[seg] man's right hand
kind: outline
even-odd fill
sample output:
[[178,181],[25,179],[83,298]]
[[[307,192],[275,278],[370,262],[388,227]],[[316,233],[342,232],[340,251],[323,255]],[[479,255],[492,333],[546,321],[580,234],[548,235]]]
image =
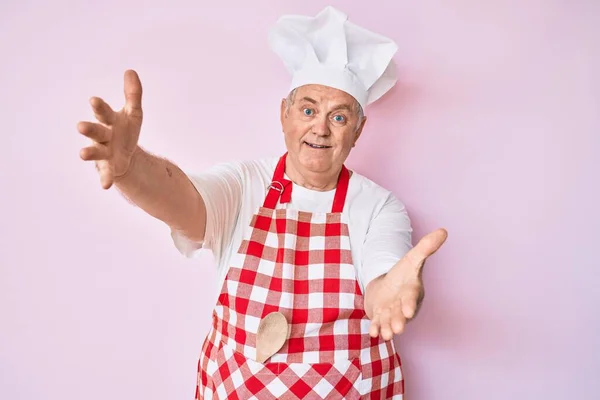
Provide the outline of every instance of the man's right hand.
[[139,148],[137,146],[141,128],[143,116],[141,101],[142,97],[142,85],[136,72],[132,70],[127,70],[124,75],[124,83],[125,105],[121,110],[116,112],[103,100],[98,97],[91,97],[90,103],[98,123],[94,122],[80,121],[77,126],[80,133],[93,140],[93,144],[80,150],[80,157],[85,161],[95,161],[102,187],[107,190],[112,186],[115,180],[128,172],[133,156]]

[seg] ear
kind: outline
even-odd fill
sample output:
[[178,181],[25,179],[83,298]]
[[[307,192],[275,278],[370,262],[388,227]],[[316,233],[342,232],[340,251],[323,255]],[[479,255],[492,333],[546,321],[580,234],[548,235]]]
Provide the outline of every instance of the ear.
[[358,140],[361,134],[365,124],[367,120],[367,118],[368,117],[364,116],[355,134],[354,142],[352,147],[355,147],[356,143]]
[[287,117],[286,112],[287,106],[287,102],[285,98],[283,98],[281,102],[280,109],[280,121],[283,128],[284,121]]

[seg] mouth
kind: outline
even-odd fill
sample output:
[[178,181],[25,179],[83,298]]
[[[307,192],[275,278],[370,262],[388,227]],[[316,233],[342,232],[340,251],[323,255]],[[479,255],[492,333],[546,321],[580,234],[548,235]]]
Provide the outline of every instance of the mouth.
[[304,144],[312,148],[317,149],[328,149],[332,147],[332,146],[319,145],[306,142],[305,140],[304,143]]

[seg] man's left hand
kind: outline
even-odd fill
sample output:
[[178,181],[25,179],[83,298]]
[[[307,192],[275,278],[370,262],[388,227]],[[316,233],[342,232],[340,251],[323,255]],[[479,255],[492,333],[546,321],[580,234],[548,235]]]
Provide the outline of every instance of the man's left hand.
[[367,315],[371,320],[371,325],[369,333],[371,337],[377,337],[380,333],[384,340],[391,340],[394,334],[402,333],[407,322],[415,317],[424,296],[422,277],[422,268],[427,258],[436,252],[443,244],[447,237],[447,230],[439,229],[425,236],[385,275],[370,282],[366,289],[365,298],[365,308]]

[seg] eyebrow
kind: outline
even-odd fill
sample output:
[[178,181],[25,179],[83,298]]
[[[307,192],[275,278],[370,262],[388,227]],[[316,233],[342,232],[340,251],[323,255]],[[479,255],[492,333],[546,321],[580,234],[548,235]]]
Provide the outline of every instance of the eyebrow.
[[[341,109],[345,109],[351,112],[353,111],[351,106],[347,104],[341,104],[335,107],[334,107],[332,111],[340,110]],[[315,100],[309,97],[304,97],[300,100],[309,102],[313,104],[317,104],[319,103]]]
[[353,111],[353,110],[351,106],[347,104],[341,104],[335,107],[334,107],[332,111],[336,111],[341,109],[345,109],[351,112]]
[[303,101],[307,101],[314,104],[317,104],[317,101],[309,97],[304,97],[300,100]]

